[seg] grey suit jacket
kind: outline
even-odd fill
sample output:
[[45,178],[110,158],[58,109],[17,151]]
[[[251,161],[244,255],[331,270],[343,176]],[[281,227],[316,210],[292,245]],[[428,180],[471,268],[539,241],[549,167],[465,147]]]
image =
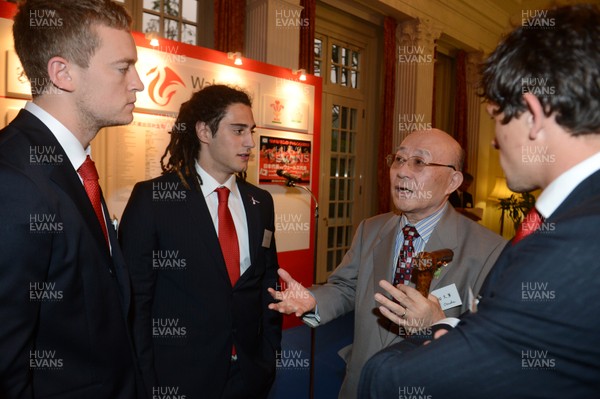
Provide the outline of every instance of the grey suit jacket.
[[[395,241],[400,229],[400,216],[393,213],[386,213],[364,220],[359,226],[350,248],[339,265],[329,278],[326,284],[310,289],[316,299],[321,325],[353,310],[355,311],[354,333],[354,344],[349,348],[344,348],[339,352],[347,364],[346,375],[338,397],[345,399],[351,399],[356,397],[361,370],[368,359],[378,351],[403,339],[398,333],[398,328],[382,316],[377,309],[374,294],[383,290],[377,285],[380,280],[391,281],[395,256]],[[447,317],[456,317],[468,310],[468,291],[470,287],[474,294],[478,293],[484,280],[506,243],[503,238],[480,225],[457,213],[451,206],[448,206],[434,230],[424,250],[431,251],[448,248],[454,251],[453,261],[444,268],[438,278],[433,280],[429,290],[434,290],[455,283],[461,297],[463,305],[445,310]]]

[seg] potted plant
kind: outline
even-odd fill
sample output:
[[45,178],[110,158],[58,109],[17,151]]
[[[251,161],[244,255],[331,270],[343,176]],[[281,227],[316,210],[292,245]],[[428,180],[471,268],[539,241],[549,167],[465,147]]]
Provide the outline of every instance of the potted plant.
[[498,208],[502,210],[501,220],[501,224],[503,224],[505,212],[506,214],[507,212],[514,225],[515,231],[517,230],[524,216],[534,207],[536,199],[530,192],[524,192],[526,193],[512,194],[509,198],[500,198]]

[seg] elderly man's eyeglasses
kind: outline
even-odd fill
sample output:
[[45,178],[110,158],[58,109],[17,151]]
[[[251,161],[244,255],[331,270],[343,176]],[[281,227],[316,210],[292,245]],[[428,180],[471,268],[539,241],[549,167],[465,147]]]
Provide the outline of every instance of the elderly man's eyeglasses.
[[415,172],[420,172],[426,167],[431,166],[446,167],[451,168],[456,171],[456,168],[452,165],[441,164],[435,163],[429,163],[425,162],[422,158],[414,156],[409,158],[405,158],[394,154],[386,155],[386,159],[387,165],[391,168],[398,168],[406,164],[407,164],[410,169]]

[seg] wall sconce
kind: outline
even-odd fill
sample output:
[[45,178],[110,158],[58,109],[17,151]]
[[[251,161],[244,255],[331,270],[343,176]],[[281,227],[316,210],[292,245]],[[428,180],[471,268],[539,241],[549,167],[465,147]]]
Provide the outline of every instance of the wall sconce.
[[238,66],[243,64],[241,52],[228,52],[227,54],[227,58],[231,60],[234,60],[234,64]]
[[151,46],[154,47],[158,47],[159,45],[159,34],[155,31],[150,31],[145,34],[145,38],[148,40],[149,40]]
[[292,69],[292,74],[297,75],[299,75],[299,80],[302,81],[306,81],[307,77],[306,76],[306,70],[304,69],[294,69],[293,71]]

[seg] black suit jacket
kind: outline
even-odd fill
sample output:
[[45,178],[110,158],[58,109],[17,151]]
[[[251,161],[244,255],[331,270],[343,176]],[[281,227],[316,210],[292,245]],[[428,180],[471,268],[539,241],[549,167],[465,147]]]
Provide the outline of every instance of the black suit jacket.
[[237,181],[246,212],[250,245],[251,265],[232,289],[218,239],[205,199],[199,191],[185,189],[176,174],[168,174],[136,185],[123,215],[120,232],[120,237],[126,260],[131,269],[135,307],[134,339],[149,393],[158,386],[177,387],[179,394],[192,398],[220,398],[228,377],[232,344],[236,347],[241,371],[249,397],[258,398],[267,393],[274,379],[276,353],[280,350],[281,330],[281,315],[266,308],[272,300],[266,287],[276,287],[278,265],[274,238],[265,239],[265,231],[274,233],[274,210],[272,198],[269,193],[241,180]]
[[464,316],[458,327],[429,345],[404,353],[397,347],[381,352],[370,360],[362,375],[360,391],[360,398],[379,398],[398,393],[400,388],[406,393],[419,389],[419,394],[447,398],[600,398],[600,302],[597,297],[600,287],[600,247],[598,239],[600,222],[600,172],[596,172],[579,185],[537,231],[514,245],[508,244],[486,279],[477,313]]
[[7,398],[133,398],[135,393],[133,352],[126,321],[130,300],[129,281],[114,229],[108,227],[112,248],[112,257],[90,202],[80,180],[59,143],[45,125],[29,112],[22,110],[11,124],[0,132],[0,398]]

